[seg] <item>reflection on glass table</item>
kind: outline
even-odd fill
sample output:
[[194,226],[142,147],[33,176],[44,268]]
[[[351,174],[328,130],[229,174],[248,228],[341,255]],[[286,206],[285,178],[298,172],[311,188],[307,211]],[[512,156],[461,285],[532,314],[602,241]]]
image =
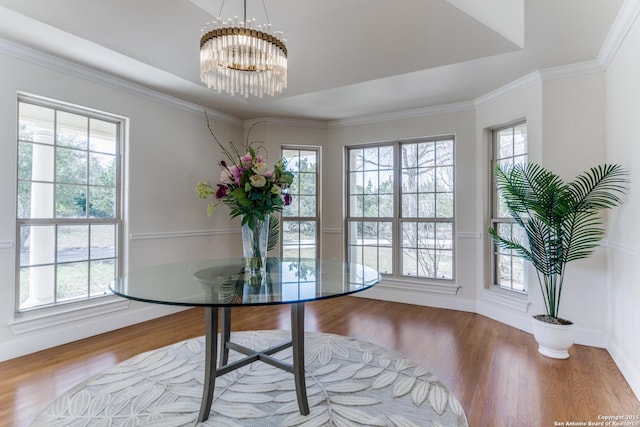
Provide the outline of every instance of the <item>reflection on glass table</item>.
[[[258,360],[293,373],[299,409],[302,415],[309,415],[304,372],[304,302],[348,295],[368,289],[379,283],[381,277],[377,271],[362,265],[329,260],[308,259],[268,258],[264,271],[255,273],[245,271],[242,259],[203,260],[156,266],[133,271],[113,281],[109,287],[115,294],[134,300],[162,304],[205,307],[206,334],[205,383],[198,421],[205,421],[209,416],[216,377]],[[263,306],[275,304],[291,304],[292,340],[262,351],[257,352],[230,341],[231,308],[238,306]],[[270,356],[292,346],[292,365]],[[229,349],[246,355],[247,357],[228,364]],[[217,367],[219,307],[221,308],[220,347],[220,365]]]

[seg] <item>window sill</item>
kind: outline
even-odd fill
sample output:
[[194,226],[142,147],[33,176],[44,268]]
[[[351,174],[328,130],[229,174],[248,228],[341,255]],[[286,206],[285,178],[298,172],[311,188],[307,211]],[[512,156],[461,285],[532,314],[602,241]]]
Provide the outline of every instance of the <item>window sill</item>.
[[396,289],[408,290],[420,292],[426,292],[450,295],[456,295],[460,287],[453,283],[418,282],[418,281],[404,279],[388,278],[383,277],[379,286],[387,288]]
[[493,285],[491,288],[482,290],[480,295],[485,301],[504,306],[524,313],[528,312],[530,304],[528,298],[528,294],[522,292],[503,289]]
[[86,301],[48,308],[35,310],[16,314],[13,322],[9,323],[13,331],[16,335],[49,328],[78,321],[89,318],[127,309],[131,302],[116,296],[106,296]]

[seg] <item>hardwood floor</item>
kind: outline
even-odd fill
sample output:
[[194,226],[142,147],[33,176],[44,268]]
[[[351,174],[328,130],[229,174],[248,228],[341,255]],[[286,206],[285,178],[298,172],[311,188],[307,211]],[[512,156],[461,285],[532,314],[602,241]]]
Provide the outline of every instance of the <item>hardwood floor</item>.
[[[602,349],[575,345],[570,351],[571,358],[563,361],[548,359],[538,354],[535,342],[531,335],[476,314],[353,297],[344,297],[306,304],[306,330],[341,334],[372,342],[399,352],[430,370],[446,384],[460,400],[472,427],[499,426],[557,426],[567,422],[597,422],[599,415],[640,415],[640,403],[606,351]],[[0,363],[0,426],[26,426],[55,398],[75,385],[108,368],[139,353],[204,334],[203,309],[191,309],[183,312]],[[289,329],[289,307],[285,305],[256,308],[237,308],[233,314],[232,330],[271,329]]]

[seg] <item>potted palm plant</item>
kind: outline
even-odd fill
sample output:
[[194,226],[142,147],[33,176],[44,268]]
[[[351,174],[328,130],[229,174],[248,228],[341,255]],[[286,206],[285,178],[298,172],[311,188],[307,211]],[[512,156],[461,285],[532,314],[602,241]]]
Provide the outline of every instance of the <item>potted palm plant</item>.
[[513,251],[530,262],[535,268],[543,297],[546,313],[534,316],[534,335],[539,345],[539,353],[549,357],[563,359],[569,357],[568,350],[573,344],[573,323],[560,317],[559,312],[565,274],[567,263],[591,256],[605,233],[603,221],[599,214],[601,210],[615,207],[622,203],[621,196],[627,192],[627,172],[619,165],[602,165],[592,168],[576,177],[572,182],[566,183],[556,174],[537,164],[530,163],[504,168],[496,167],[496,180],[499,191],[507,207],[509,214],[524,231],[528,241],[524,242],[500,235],[496,229],[489,228],[489,235],[499,247]]

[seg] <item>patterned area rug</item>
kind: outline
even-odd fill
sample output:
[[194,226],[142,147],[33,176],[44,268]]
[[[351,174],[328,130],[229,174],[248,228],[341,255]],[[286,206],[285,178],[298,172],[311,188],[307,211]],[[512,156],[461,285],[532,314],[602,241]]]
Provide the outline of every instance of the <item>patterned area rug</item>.
[[[197,423],[204,377],[204,336],[141,354],[121,363],[67,392],[51,404],[31,426],[39,426],[293,426],[450,426],[463,427],[468,425],[462,406],[445,385],[425,369],[398,354],[367,342],[332,334],[305,333],[306,382],[311,413],[306,417],[299,414],[292,374],[261,362],[255,362],[217,378],[211,414],[206,423]],[[290,331],[251,331],[232,333],[232,341],[254,349],[265,349],[290,338]],[[291,363],[291,348],[274,355]],[[230,361],[240,358],[240,354],[230,350]]]

